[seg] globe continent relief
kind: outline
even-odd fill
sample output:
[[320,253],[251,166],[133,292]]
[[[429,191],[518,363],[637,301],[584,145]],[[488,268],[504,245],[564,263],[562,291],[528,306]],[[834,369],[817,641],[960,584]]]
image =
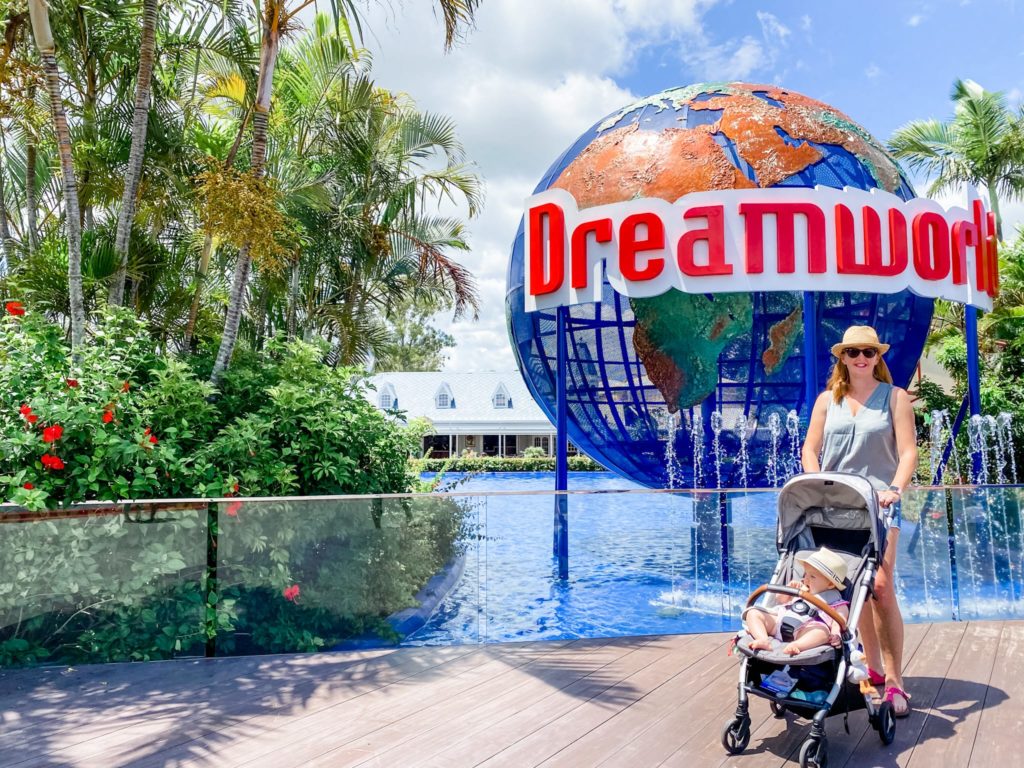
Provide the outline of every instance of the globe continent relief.
[[[795,410],[806,424],[802,294],[795,293],[686,294],[676,290],[651,298],[630,299],[616,293],[605,280],[602,302],[570,307],[568,331],[568,439],[605,466],[649,487],[755,487],[776,484],[793,470],[802,433],[786,415]],[[785,187],[881,188],[906,200],[915,195],[896,163],[869,133],[833,107],[778,86],[726,83],[693,85],[656,94],[608,115],[580,137],[549,169],[534,192],[558,187],[572,194],[581,209],[639,198],[659,198],[673,203],[688,193],[726,189]],[[933,302],[905,291],[894,294],[814,293],[818,367],[823,388],[832,363],[829,350],[850,324],[872,324],[893,349],[886,355],[897,386],[909,384],[927,334]],[[555,310],[524,312],[524,226],[521,221],[510,258],[506,310],[511,341],[521,371],[537,402],[554,422],[556,350]]]

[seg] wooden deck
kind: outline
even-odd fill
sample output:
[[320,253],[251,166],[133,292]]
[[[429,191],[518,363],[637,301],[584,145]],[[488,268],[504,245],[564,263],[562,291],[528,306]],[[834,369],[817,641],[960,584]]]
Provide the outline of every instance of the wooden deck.
[[[319,766],[684,766],[776,766],[793,763],[808,725],[802,720],[772,718],[764,700],[752,701],[753,734],[745,754],[728,758],[719,743],[720,729],[735,707],[737,660],[726,655],[727,635],[717,634],[397,650],[99,666],[0,673],[0,765],[22,768],[213,766],[292,768]],[[909,719],[899,721],[896,742],[884,748],[861,711],[851,716],[848,736],[841,717],[829,718],[830,766],[989,767],[1019,765],[1024,711],[1024,622],[977,622],[910,626],[907,638],[907,679],[915,710]]]

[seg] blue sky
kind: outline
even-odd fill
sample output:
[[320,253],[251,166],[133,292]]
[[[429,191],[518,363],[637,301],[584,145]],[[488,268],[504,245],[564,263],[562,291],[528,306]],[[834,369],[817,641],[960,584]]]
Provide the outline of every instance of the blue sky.
[[[409,94],[421,109],[446,114],[455,120],[467,152],[486,183],[487,201],[483,213],[469,223],[472,250],[458,257],[477,277],[483,302],[479,320],[453,323],[442,315],[437,318],[458,340],[447,367],[458,371],[514,369],[504,321],[505,273],[510,247],[527,198],[547,167],[590,126],[600,118],[640,98],[671,87],[714,79],[774,83],[837,106],[883,141],[911,119],[951,116],[950,91],[955,78],[973,79],[989,90],[1004,91],[1013,106],[1021,104],[1024,80],[1024,13],[1013,0],[907,0],[803,3],[766,0],[482,0],[475,28],[447,55],[442,52],[442,29],[428,0],[393,0],[369,6],[364,43],[373,57],[373,76],[380,85]],[[1009,233],[1024,219],[1024,205],[1015,202],[1002,208]],[[927,186],[916,179],[919,194]]]

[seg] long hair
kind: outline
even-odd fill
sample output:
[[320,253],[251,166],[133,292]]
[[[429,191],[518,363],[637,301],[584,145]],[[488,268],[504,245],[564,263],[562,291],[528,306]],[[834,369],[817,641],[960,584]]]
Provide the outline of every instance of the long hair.
[[[838,404],[845,397],[849,390],[850,381],[848,369],[840,356],[834,365],[828,386],[832,393],[834,402]],[[889,384],[893,383],[892,377],[883,357],[879,354],[879,360],[873,371],[873,375],[876,380]]]

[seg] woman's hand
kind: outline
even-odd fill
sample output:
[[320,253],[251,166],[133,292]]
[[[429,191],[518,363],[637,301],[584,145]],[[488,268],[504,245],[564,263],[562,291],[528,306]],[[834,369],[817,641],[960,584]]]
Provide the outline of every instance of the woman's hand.
[[899,493],[889,490],[885,490],[881,491],[878,491],[878,495],[879,503],[882,508],[886,508],[899,501],[901,497]]

